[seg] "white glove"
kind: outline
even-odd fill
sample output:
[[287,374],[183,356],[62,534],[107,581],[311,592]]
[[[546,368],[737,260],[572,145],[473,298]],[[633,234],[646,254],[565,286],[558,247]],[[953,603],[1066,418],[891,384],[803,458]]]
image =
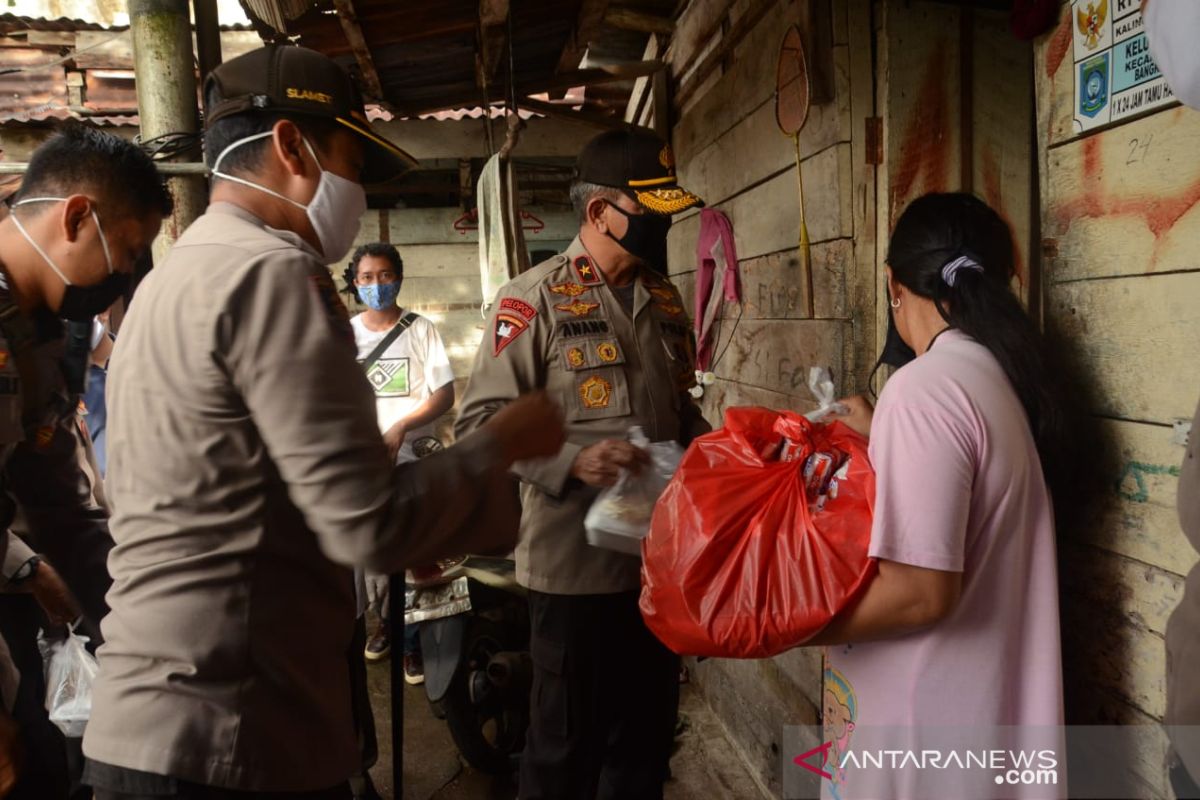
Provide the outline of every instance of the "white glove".
[[365,577],[366,595],[369,608],[382,618],[387,618],[390,580],[389,576],[367,573]]

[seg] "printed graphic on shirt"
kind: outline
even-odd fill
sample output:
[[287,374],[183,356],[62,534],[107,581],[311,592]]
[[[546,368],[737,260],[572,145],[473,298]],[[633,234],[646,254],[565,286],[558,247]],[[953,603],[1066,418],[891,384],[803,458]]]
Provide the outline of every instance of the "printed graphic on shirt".
[[529,329],[529,324],[536,316],[536,310],[528,304],[516,298],[505,298],[500,301],[500,306],[496,315],[493,334],[494,350],[494,357],[499,356],[501,352],[519,336]]
[[599,303],[590,303],[578,300],[576,300],[571,303],[554,305],[556,310],[567,312],[579,317],[584,317],[588,316],[601,306]]
[[573,265],[577,276],[580,283],[586,286],[592,286],[604,283],[597,269],[588,257],[582,255],[575,258]]
[[833,775],[828,781],[831,795],[836,800],[840,800],[846,781],[846,770],[840,765],[849,749],[857,718],[857,699],[853,686],[840,671],[833,667],[826,661],[824,672],[823,721],[825,741],[831,744],[825,768]]
[[411,391],[409,375],[410,361],[406,356],[402,358],[380,358],[367,374],[368,379],[378,397],[404,397],[409,395]]

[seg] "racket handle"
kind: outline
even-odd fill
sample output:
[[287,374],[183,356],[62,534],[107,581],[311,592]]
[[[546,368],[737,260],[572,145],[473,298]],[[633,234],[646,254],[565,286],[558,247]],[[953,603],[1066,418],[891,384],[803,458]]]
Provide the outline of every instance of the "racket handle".
[[806,222],[802,216],[800,222],[799,253],[801,268],[801,277],[805,285],[806,291],[808,317],[812,319],[815,315],[814,302],[813,272],[809,234]]

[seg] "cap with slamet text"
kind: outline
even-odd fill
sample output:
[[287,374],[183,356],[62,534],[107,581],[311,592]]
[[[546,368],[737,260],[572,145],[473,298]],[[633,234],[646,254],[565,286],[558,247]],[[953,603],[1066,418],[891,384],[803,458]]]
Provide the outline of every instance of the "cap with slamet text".
[[667,215],[673,215],[693,207],[705,205],[701,198],[679,186],[676,178],[674,157],[669,143],[650,130],[642,128],[629,128],[604,132],[591,140],[583,149],[577,161],[576,176],[578,180],[603,186],[624,189],[633,193],[639,203],[651,212]]
[[215,88],[218,99],[206,109],[206,127],[228,116],[246,112],[258,112],[288,115],[295,114],[332,120],[356,134],[363,141],[366,158],[362,183],[369,185],[385,183],[399,177],[413,168],[417,162],[412,156],[374,131],[365,114],[362,96],[350,75],[335,62],[323,54],[300,46],[272,44],[256,49],[223,63],[211,72],[206,82],[204,96],[207,103]]

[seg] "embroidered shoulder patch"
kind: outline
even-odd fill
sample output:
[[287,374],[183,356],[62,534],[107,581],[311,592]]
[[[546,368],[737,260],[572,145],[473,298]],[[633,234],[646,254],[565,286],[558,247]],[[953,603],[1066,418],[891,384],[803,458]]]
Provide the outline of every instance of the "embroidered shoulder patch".
[[503,298],[500,302],[495,318],[493,335],[494,357],[499,356],[501,352],[519,336],[529,329],[530,323],[536,316],[537,312],[532,306],[516,298]]
[[598,271],[588,256],[580,255],[575,258],[573,266],[580,283],[586,286],[592,286],[604,283]]
[[674,316],[681,316],[684,312],[683,307],[673,303],[657,302],[656,306],[665,313]]
[[667,303],[673,303],[675,298],[675,294],[671,289],[662,287],[649,288],[649,292],[660,301]]

